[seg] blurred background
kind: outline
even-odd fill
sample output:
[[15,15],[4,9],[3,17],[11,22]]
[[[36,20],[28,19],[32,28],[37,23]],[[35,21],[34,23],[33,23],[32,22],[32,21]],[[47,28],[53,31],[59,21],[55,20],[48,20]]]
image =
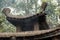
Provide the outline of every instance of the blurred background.
[[2,13],[2,9],[7,7],[11,9],[11,14],[14,15],[25,16],[29,14],[32,15],[38,13],[42,10],[40,6],[41,6],[42,2],[47,2],[48,4],[48,5],[45,11],[47,15],[46,14],[47,18],[46,16],[47,20],[47,22],[50,28],[53,28],[58,27],[56,26],[60,24],[60,0],[0,0],[0,32],[15,32],[16,30],[16,28],[10,23],[6,20],[6,16]]

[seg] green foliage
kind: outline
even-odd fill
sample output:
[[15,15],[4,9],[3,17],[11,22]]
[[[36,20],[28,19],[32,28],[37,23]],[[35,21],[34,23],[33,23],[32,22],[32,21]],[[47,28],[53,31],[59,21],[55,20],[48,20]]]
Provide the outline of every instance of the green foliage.
[[[52,2],[53,0],[49,0],[51,1],[48,1],[48,8],[47,6],[46,13],[48,14],[47,19],[48,22],[51,27],[52,24],[52,27],[54,27],[59,24],[58,21],[59,21],[58,18],[59,14],[60,16],[59,6],[56,4],[60,4],[58,2],[54,3],[56,2]],[[55,0],[55,1],[59,1],[57,0]],[[51,25],[50,25],[50,24],[51,24]]]
[[0,32],[15,32],[15,27],[7,21],[5,15],[0,12]]

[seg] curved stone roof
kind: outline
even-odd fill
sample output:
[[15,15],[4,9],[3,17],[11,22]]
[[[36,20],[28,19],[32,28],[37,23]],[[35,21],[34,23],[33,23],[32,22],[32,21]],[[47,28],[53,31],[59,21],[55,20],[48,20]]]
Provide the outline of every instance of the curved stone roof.
[[13,36],[17,37],[21,37],[30,36],[42,35],[41,38],[50,37],[60,35],[60,28],[56,28],[54,29],[45,30],[33,31],[29,31],[23,32],[19,32],[15,33],[17,32],[13,33],[0,33],[0,37],[15,37]]

